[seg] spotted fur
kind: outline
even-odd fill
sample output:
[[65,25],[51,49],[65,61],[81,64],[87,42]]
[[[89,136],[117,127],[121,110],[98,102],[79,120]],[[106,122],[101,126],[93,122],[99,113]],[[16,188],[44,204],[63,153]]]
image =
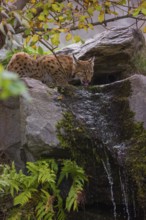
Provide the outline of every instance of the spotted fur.
[[48,85],[67,85],[70,80],[74,79],[78,79],[80,80],[82,84],[88,85],[90,83],[93,76],[94,60],[93,58],[85,61],[81,60],[78,60],[74,57],[67,55],[57,55],[57,58],[53,55],[42,55],[35,58],[29,54],[22,52],[21,52],[14,54],[10,61],[7,67],[8,70],[14,72],[18,73],[21,77],[31,77],[40,80]]

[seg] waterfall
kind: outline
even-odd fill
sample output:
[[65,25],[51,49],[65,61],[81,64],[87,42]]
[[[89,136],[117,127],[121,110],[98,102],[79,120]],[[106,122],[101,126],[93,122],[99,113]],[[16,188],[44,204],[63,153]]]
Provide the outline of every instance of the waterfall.
[[116,203],[115,202],[113,188],[113,183],[114,185],[111,171],[111,168],[108,157],[106,155],[106,161],[105,163],[102,159],[102,163],[105,171],[107,175],[108,180],[110,187],[111,199],[113,206],[113,211],[114,219],[116,220],[117,218]]
[[136,213],[136,209],[135,198],[134,191],[133,191],[132,195],[133,207],[134,216],[135,220],[137,216]]
[[123,203],[125,207],[125,212],[127,215],[127,220],[130,220],[130,216],[128,202],[128,198],[127,193],[125,179],[126,179],[125,177],[123,181],[122,176],[120,170],[119,171],[119,175],[121,188],[123,200]]

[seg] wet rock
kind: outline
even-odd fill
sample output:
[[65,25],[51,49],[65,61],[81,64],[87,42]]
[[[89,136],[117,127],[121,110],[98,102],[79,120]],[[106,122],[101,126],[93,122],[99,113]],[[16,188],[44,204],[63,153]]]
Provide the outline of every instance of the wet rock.
[[[86,206],[103,204],[111,210],[114,217],[120,216],[131,216],[134,220],[134,211],[133,200],[137,204],[136,194],[133,191],[133,187],[128,187],[131,183],[129,179],[129,174],[126,168],[128,153],[129,149],[133,149],[134,143],[138,143],[140,136],[134,136],[137,131],[137,126],[135,131],[135,123],[141,122],[146,123],[145,118],[145,105],[146,83],[146,76],[135,75],[126,79],[105,85],[84,87],[76,87],[72,96],[65,90],[58,92],[57,89],[49,88],[45,85],[37,80],[26,78],[24,79],[29,89],[30,94],[32,98],[30,102],[22,98],[18,99],[11,99],[6,102],[1,102],[0,116],[1,122],[0,134],[1,140],[1,150],[5,150],[13,161],[14,159],[18,168],[24,168],[25,162],[30,160],[32,161],[44,157],[66,158],[70,154],[72,159],[75,159],[79,164],[84,166],[89,177],[89,183],[85,190],[86,194]],[[141,145],[145,146],[143,139]],[[136,212],[138,216],[138,210]]]

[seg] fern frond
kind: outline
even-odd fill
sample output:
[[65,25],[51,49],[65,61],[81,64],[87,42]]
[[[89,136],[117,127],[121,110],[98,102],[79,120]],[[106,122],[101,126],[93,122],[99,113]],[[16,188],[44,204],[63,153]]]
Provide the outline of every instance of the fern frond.
[[9,219],[7,220],[21,220],[22,218],[21,219],[22,215],[20,208],[19,210],[17,209],[11,211],[11,216],[7,218]]
[[38,169],[37,165],[36,164],[36,163],[27,162],[27,165],[26,166],[28,170],[28,172],[33,173],[37,173]]
[[19,194],[19,195],[14,198],[14,205],[19,205],[19,204],[23,206],[24,205],[31,199],[32,195],[31,191],[25,191]]
[[38,181],[40,183],[48,182],[49,184],[54,183],[55,183],[56,175],[52,170],[48,168],[42,167],[40,170],[39,168]]
[[72,210],[70,209],[77,210],[78,205],[77,202],[77,189],[75,187],[71,187],[70,191],[66,200],[66,208],[68,212]]
[[4,180],[0,180],[0,191],[3,192],[4,192],[4,188],[8,187],[9,185],[9,183],[8,182]]

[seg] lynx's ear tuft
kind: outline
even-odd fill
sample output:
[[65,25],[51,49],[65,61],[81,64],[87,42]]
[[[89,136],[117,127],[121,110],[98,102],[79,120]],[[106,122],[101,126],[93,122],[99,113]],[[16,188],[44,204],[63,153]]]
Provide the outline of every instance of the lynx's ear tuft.
[[95,59],[95,55],[94,57],[91,57],[88,61],[94,64]]
[[73,53],[72,57],[73,59],[73,63],[76,64],[78,63],[78,61],[76,57],[75,57]]

